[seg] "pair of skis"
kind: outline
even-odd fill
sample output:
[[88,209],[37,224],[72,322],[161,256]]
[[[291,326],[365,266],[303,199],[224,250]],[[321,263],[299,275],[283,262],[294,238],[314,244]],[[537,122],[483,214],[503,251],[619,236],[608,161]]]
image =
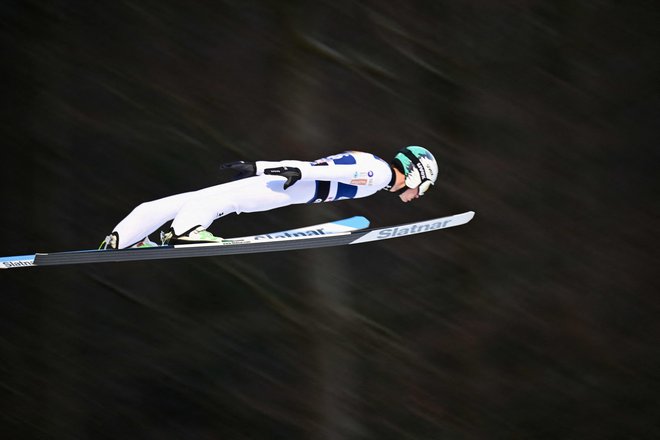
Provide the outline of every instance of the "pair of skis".
[[370,222],[364,217],[359,216],[327,223],[275,233],[226,239],[216,243],[187,244],[144,248],[133,248],[118,250],[87,250],[0,257],[0,267],[5,269],[24,267],[147,260],[226,255],[283,251],[358,244],[424,233],[462,225],[470,221],[476,213],[470,211],[460,214],[418,222],[387,227],[367,229]]

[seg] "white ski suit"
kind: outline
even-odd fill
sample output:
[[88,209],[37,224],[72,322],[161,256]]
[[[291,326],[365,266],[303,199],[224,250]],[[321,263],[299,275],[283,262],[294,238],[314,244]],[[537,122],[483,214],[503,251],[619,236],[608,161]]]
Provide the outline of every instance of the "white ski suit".
[[[119,248],[126,248],[140,241],[171,219],[175,235],[183,234],[199,225],[206,228],[215,220],[230,213],[255,212],[264,211],[295,204],[326,202],[367,197],[390,185],[393,178],[393,171],[388,163],[372,154],[361,152],[350,151],[309,162],[289,160],[276,162],[256,161],[256,176],[221,184],[196,191],[179,194],[140,204],[113,229],[119,235]],[[301,179],[284,191],[283,187],[286,177],[262,174],[265,168],[294,167],[301,170]]]

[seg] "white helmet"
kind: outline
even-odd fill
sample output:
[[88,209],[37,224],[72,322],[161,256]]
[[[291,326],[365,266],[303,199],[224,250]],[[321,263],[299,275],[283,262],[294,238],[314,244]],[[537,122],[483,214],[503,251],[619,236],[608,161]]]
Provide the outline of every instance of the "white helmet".
[[399,151],[396,155],[393,161],[393,165],[405,175],[405,183],[408,188],[418,188],[420,197],[435,183],[438,173],[438,165],[433,155],[426,149],[420,146],[408,146]]

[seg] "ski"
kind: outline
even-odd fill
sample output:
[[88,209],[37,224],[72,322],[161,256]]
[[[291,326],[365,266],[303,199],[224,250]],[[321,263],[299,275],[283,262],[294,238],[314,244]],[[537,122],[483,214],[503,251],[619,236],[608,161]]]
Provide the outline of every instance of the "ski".
[[[349,218],[295,229],[258,235],[233,238],[224,241],[231,242],[241,241],[241,243],[260,242],[267,240],[273,240],[298,237],[313,236],[322,236],[367,228],[370,223],[368,219],[362,216],[355,216]],[[35,266],[35,259],[37,254],[31,254],[29,255],[24,255],[4,257],[0,257],[0,269],[4,269]],[[61,252],[57,254],[86,254],[92,252],[96,252],[99,250],[82,250],[78,251]],[[169,249],[174,246],[159,246],[151,249]],[[54,254],[38,254],[41,255],[56,255]]]
[[34,255],[11,257],[0,259],[5,268],[14,267],[60,265],[73,264],[132,261],[227,255],[285,251],[358,244],[402,237],[439,230],[462,225],[468,223],[476,214],[472,211],[459,214],[417,222],[379,228],[363,229],[344,224],[339,226],[348,228],[343,231],[323,233],[313,233],[319,225],[279,233],[228,239],[218,243],[189,244],[136,249],[75,251],[51,253],[38,253]]

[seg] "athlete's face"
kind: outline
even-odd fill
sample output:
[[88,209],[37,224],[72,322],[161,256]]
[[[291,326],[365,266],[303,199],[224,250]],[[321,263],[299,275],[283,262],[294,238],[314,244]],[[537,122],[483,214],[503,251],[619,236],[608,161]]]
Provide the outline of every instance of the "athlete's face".
[[400,199],[405,203],[407,203],[415,199],[419,198],[419,192],[418,188],[407,188],[406,190],[399,194]]
[[394,192],[399,192],[399,197],[405,204],[419,197],[419,188],[407,188],[405,184],[405,175],[395,168],[392,168],[395,175],[395,183],[389,191]]

